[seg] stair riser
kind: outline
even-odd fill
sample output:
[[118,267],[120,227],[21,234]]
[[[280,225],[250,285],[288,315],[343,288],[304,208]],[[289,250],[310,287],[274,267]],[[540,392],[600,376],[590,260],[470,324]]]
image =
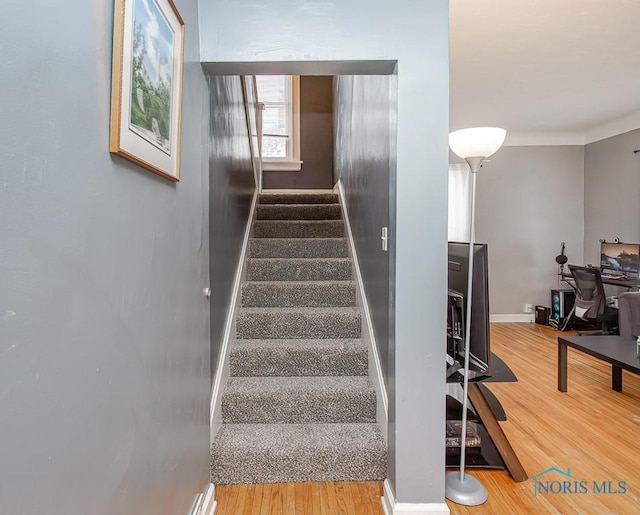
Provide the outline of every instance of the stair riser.
[[351,282],[322,282],[301,284],[294,282],[274,283],[268,282],[244,283],[242,290],[242,306],[247,307],[348,307],[356,305],[356,294],[355,283]]
[[257,220],[341,220],[341,209],[339,204],[296,205],[285,205],[266,204],[257,206]]
[[336,454],[329,456],[317,456],[307,453],[304,459],[310,460],[305,462],[301,459],[282,457],[281,462],[275,463],[272,453],[242,454],[241,458],[244,463],[251,463],[251,467],[241,467],[229,462],[229,458],[224,455],[218,455],[214,463],[214,470],[211,477],[211,482],[217,485],[228,484],[250,484],[304,482],[374,481],[384,481],[386,477],[386,453],[380,451],[376,455],[366,452],[357,453],[346,451],[342,454]]
[[346,239],[304,239],[300,238],[292,239],[259,239],[250,239],[249,253],[250,257],[263,258],[348,258],[348,244]]
[[284,259],[250,259],[247,264],[247,281],[336,281],[351,280],[353,275],[351,261],[347,260]]
[[320,345],[309,345],[303,346],[298,344],[298,347],[290,346],[283,348],[275,346],[253,348],[242,345],[231,347],[229,359],[230,375],[234,377],[290,377],[313,376],[366,376],[368,372],[368,354],[365,344],[355,344],[336,347],[328,347]]
[[257,220],[254,224],[253,238],[342,238],[345,234],[343,221],[339,220],[329,221],[325,220],[321,221],[287,221],[265,220]]
[[339,198],[337,194],[333,193],[316,193],[294,194],[273,194],[262,194],[259,198],[259,204],[334,204],[339,202]]
[[314,338],[318,339],[337,338],[361,338],[361,317],[359,313],[355,312],[343,314],[325,313],[318,314],[298,313],[267,313],[245,312],[241,310],[236,317],[236,335],[237,339],[294,338]]
[[289,424],[312,423],[375,423],[376,407],[375,393],[371,391],[364,395],[360,392],[341,391],[333,392],[303,392],[286,392],[282,394],[271,394],[264,392],[253,392],[247,395],[236,395],[226,392],[222,396],[222,422],[234,424],[272,424],[276,423]]
[[375,426],[367,424],[332,425],[312,427],[301,425],[276,426],[266,425],[255,425],[250,428],[240,425],[223,426],[212,445],[211,480],[216,484],[344,481],[380,481],[386,478],[386,446],[382,436]]

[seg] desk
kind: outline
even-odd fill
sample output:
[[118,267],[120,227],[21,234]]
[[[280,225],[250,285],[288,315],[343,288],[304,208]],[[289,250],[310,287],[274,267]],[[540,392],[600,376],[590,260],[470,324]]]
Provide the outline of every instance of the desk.
[[567,392],[567,346],[571,347],[612,365],[612,390],[622,392],[622,369],[626,370],[636,374],[640,375],[640,359],[637,355],[637,345],[635,340],[615,335],[606,335],[602,336],[588,336],[558,337],[558,391]]
[[[605,277],[601,275],[601,283],[609,285],[617,286],[629,289],[636,288],[640,288],[640,278],[628,279],[618,279]],[[566,272],[561,275],[563,281],[571,285],[570,281],[572,278],[571,274]]]
[[[601,281],[603,285],[609,285],[628,289],[626,290],[640,289],[640,278],[626,279],[620,279],[601,276]],[[568,316],[564,320],[561,326],[557,327],[561,331],[566,330],[575,312],[575,306],[574,306]],[[561,275],[561,279],[571,287],[575,292],[575,287],[572,280],[572,274],[564,272]]]

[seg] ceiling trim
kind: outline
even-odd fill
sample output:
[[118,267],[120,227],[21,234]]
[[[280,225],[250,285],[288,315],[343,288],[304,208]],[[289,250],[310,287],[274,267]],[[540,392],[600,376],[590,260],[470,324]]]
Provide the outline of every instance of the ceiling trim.
[[569,132],[556,133],[550,132],[510,132],[508,130],[504,145],[507,146],[562,146],[579,145],[581,146],[585,144],[585,137],[583,133]]
[[585,133],[585,142],[586,144],[602,140],[640,128],[640,111],[637,111],[628,115],[613,121],[588,130]]
[[579,145],[583,146],[587,144],[599,141],[640,128],[640,110],[623,117],[587,130],[583,132],[508,132],[504,145],[507,146],[564,146]]

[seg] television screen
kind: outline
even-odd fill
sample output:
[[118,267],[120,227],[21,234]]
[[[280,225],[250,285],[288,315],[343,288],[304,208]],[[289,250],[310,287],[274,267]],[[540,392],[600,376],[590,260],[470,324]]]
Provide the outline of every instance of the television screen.
[[[486,244],[474,244],[473,267],[470,339],[470,379],[476,379],[490,375],[489,301],[488,278],[488,249]],[[462,364],[464,363],[464,337],[466,321],[467,301],[467,285],[469,265],[469,243],[449,242],[448,247],[448,333],[447,352],[450,357]]]
[[600,265],[601,271],[614,271],[621,272],[630,277],[637,277],[640,270],[640,244],[620,243],[613,243],[601,242]]

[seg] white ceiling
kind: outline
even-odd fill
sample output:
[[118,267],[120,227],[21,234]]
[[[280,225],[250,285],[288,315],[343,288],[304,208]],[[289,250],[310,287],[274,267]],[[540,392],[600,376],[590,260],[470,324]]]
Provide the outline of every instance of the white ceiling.
[[597,140],[640,127],[640,0],[450,0],[450,130],[474,126],[500,126],[508,130],[507,144],[580,144]]

